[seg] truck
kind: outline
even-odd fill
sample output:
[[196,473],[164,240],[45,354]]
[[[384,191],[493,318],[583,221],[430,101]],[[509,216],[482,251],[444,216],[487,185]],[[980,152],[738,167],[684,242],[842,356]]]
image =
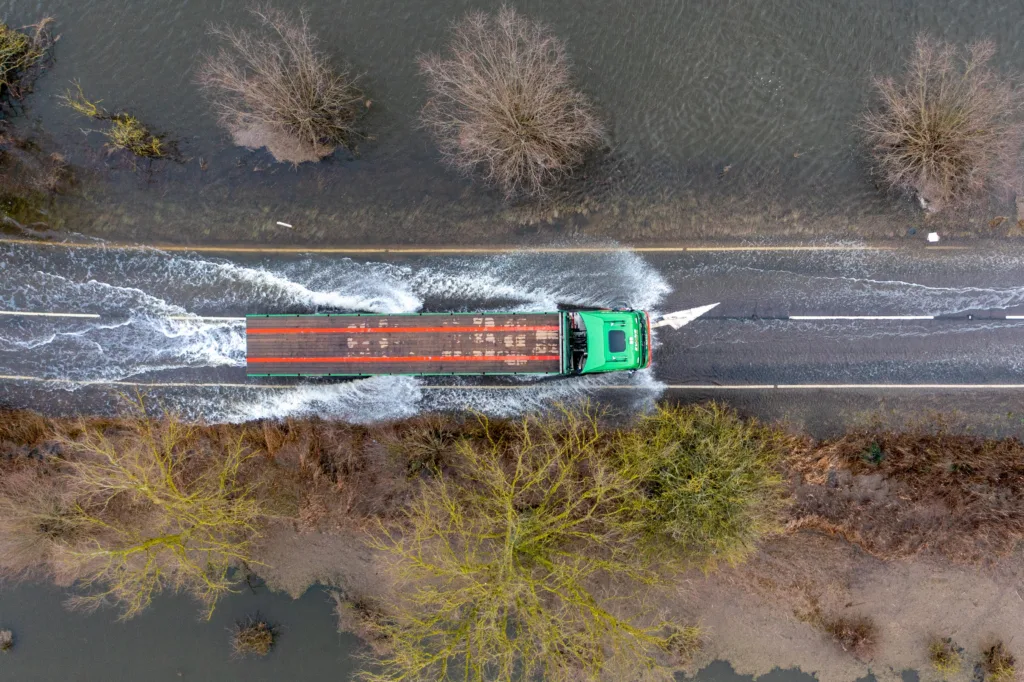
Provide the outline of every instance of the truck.
[[546,312],[469,312],[381,314],[367,313],[257,314],[246,316],[246,374],[251,377],[362,377],[378,375],[478,375],[576,375],[640,369],[651,365],[652,328],[662,325],[680,326],[714,306],[708,306],[656,318],[654,323],[645,311],[604,309]]

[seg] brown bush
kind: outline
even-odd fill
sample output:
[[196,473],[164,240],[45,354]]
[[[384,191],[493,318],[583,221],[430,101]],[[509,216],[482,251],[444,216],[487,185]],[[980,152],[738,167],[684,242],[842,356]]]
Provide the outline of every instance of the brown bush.
[[500,188],[507,197],[538,195],[569,174],[602,139],[602,128],[585,96],[572,87],[565,47],[545,26],[521,16],[509,7],[503,7],[495,16],[474,11],[454,26],[447,56],[429,54],[420,59],[421,73],[426,77],[430,97],[422,112],[423,124],[435,134],[443,157],[453,168],[467,175],[480,173],[487,182]]
[[863,117],[862,126],[881,179],[893,189],[914,192],[926,209],[933,211],[970,199],[985,188],[1013,190],[1018,189],[1021,146],[1024,139],[1024,91],[1015,79],[1002,76],[990,68],[989,63],[995,51],[994,44],[986,41],[972,44],[962,53],[955,46],[922,36],[917,39],[904,76],[898,81],[890,77],[875,79],[875,86],[879,101],[877,107]]
[[356,77],[346,65],[337,71],[319,48],[317,39],[310,29],[307,15],[303,12],[295,22],[283,12],[267,5],[251,10],[261,26],[259,33],[227,27],[213,27],[210,32],[222,41],[223,46],[218,52],[203,59],[198,72],[198,81],[215,106],[221,123],[229,131],[237,145],[253,148],[266,147],[277,160],[295,164],[318,160],[331,154],[338,145],[350,146],[358,134],[353,126],[360,113],[366,108]]
[[79,573],[62,564],[60,556],[64,549],[85,539],[88,530],[76,511],[73,497],[69,493],[67,481],[52,463],[21,462],[18,466],[7,469],[0,478],[0,576],[16,578],[38,575],[45,575],[64,585],[70,584],[79,577]]
[[926,550],[969,563],[1007,554],[1024,535],[1024,444],[1014,438],[998,440],[922,429],[914,432],[861,432],[823,443],[790,461],[791,468],[803,478],[797,488],[791,528],[812,528],[841,536],[880,558],[907,557]]
[[237,657],[243,657],[249,655],[264,656],[268,654],[274,645],[277,637],[277,628],[269,624],[261,618],[259,613],[237,622],[232,630],[232,635],[231,639],[233,655]]
[[1008,682],[1016,678],[1015,658],[1005,648],[1004,643],[1000,641],[985,650],[982,657],[981,666],[987,682]]
[[822,624],[822,628],[843,650],[851,653],[860,658],[865,658],[869,656],[876,642],[877,634],[877,626],[870,618],[862,616],[851,617],[842,616],[825,618]]

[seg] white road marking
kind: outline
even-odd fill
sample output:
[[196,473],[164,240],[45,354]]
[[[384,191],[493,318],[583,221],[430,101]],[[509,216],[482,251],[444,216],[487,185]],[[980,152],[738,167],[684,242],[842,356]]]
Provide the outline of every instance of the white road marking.
[[78,318],[99,319],[102,315],[96,314],[70,313],[44,312],[10,311],[0,311],[0,315],[17,316],[59,317],[66,318]]
[[791,315],[786,319],[793,320],[811,321],[834,320],[864,320],[868,321],[881,320],[934,320],[936,316],[833,316],[819,316],[797,315]]

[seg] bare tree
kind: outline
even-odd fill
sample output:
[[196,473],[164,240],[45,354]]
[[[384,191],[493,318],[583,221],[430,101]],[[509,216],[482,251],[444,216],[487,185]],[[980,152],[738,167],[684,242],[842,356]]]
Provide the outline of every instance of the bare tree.
[[998,190],[1016,190],[1019,180],[1019,163],[1024,131],[1021,114],[1024,109],[1024,91],[1016,80],[1001,75],[990,68],[989,63],[995,52],[994,43],[987,41],[972,44],[964,52],[950,44],[921,36],[917,39],[903,79],[876,78],[875,85],[879,99],[878,107],[865,114],[861,124],[881,178],[892,188],[915,193],[924,207],[933,212],[969,199],[987,188]]
[[267,147],[277,160],[298,163],[318,160],[329,155],[340,145],[349,146],[358,135],[353,125],[366,106],[355,76],[346,65],[339,70],[334,68],[312,32],[305,11],[296,22],[283,12],[269,6],[261,6],[251,10],[262,30],[255,32],[224,26],[211,28],[210,32],[224,43],[218,52],[203,59],[198,72],[198,80],[215,106],[221,123],[230,133],[236,144],[252,148]]
[[507,197],[538,195],[569,174],[602,139],[603,129],[586,97],[570,84],[570,66],[564,45],[545,25],[520,16],[510,7],[503,7],[495,16],[474,11],[454,26],[447,56],[432,54],[420,58],[420,70],[427,80],[430,97],[421,114],[424,125],[434,133],[444,158],[452,167],[468,176],[479,172],[487,182],[498,186]]

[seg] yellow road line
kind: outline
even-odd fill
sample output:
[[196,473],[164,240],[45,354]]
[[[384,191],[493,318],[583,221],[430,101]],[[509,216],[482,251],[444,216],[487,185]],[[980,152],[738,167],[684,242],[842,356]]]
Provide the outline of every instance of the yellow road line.
[[268,247],[161,244],[148,245],[99,242],[51,242],[27,239],[0,239],[0,244],[59,247],[79,249],[106,249],[139,251],[154,250],[174,252],[222,253],[303,254],[379,255],[383,254],[414,255],[499,254],[513,252],[540,253],[573,253],[578,254],[629,251],[647,253],[780,251],[785,252],[816,251],[871,251],[896,250],[895,246],[852,246],[846,245],[816,246],[654,246],[532,247],[528,246],[462,247]]

